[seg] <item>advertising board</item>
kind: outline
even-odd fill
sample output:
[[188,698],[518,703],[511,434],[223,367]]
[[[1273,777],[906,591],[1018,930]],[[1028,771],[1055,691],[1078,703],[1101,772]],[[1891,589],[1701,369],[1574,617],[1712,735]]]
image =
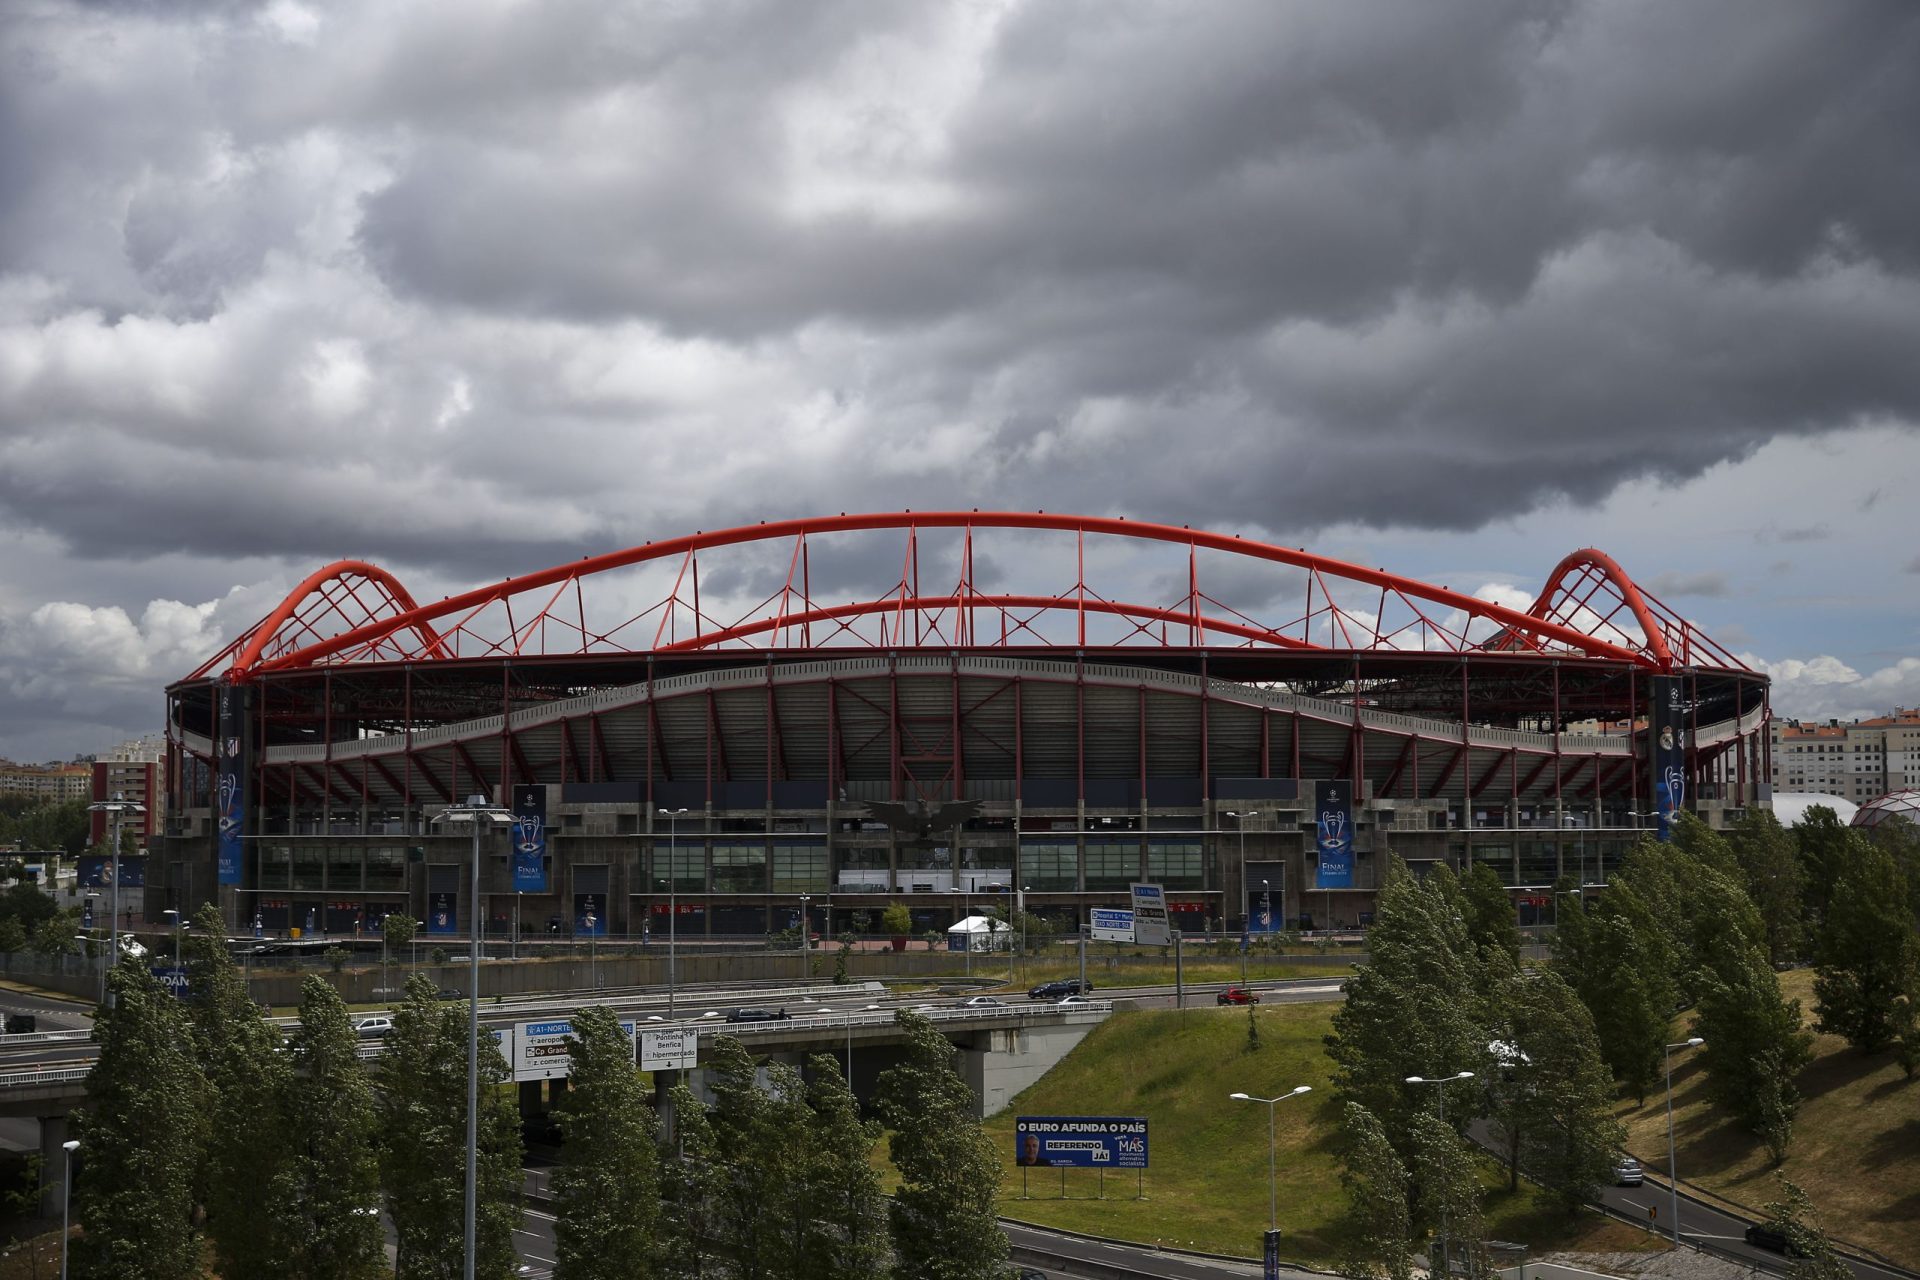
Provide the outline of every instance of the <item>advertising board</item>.
[[672,1028],[657,1030],[647,1029],[640,1034],[639,1068],[644,1071],[677,1070],[691,1069],[697,1066],[698,1046],[697,1032],[692,1028]]
[[1317,885],[1318,889],[1351,888],[1353,880],[1353,833],[1352,788],[1343,780],[1315,782],[1315,814],[1317,861]]
[[1130,886],[1133,904],[1134,926],[1134,941],[1144,945],[1166,946],[1172,943],[1171,924],[1162,885],[1149,883],[1135,883]]
[[[570,1061],[566,1042],[572,1031],[571,1022],[562,1019],[517,1024],[514,1029],[512,1062],[515,1082],[566,1077],[570,1072]],[[637,1037],[638,1023],[624,1019],[620,1024],[630,1041]]]
[[1090,937],[1096,941],[1108,941],[1131,942],[1135,941],[1135,914],[1130,910],[1099,908],[1090,908]]
[[1072,1167],[1140,1169],[1148,1168],[1148,1120],[1143,1117],[1065,1117],[1017,1116],[1015,1132],[1016,1164],[1025,1167]]

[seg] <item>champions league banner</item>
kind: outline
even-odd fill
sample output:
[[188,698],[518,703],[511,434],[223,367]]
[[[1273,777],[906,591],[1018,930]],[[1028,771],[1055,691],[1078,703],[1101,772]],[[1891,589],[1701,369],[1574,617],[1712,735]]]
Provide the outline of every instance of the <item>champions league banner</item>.
[[545,863],[546,787],[539,784],[520,784],[513,787],[512,854],[512,887],[516,893],[544,893],[548,891]]
[[217,829],[217,881],[222,885],[242,884],[244,863],[244,831],[246,816],[245,709],[241,690],[223,685],[218,692],[217,737],[215,748],[214,806]]
[[1352,888],[1353,867],[1351,786],[1347,782],[1335,780],[1315,782],[1316,837],[1318,856],[1317,888]]
[[1658,840],[1670,841],[1673,818],[1687,806],[1686,747],[1687,717],[1682,680],[1672,677],[1652,677],[1649,723],[1649,762]]

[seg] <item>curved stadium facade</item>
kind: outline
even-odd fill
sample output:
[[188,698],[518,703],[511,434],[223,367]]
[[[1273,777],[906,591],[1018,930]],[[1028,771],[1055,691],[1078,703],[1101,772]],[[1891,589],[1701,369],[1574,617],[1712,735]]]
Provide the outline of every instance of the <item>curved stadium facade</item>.
[[[544,810],[543,890],[517,893],[506,838],[482,860],[482,928],[641,935],[673,909],[682,936],[758,934],[791,926],[801,908],[836,934],[904,901],[922,932],[1008,892],[1068,926],[1144,881],[1162,884],[1177,927],[1350,927],[1367,923],[1387,849],[1413,863],[1490,864],[1530,916],[1563,874],[1597,882],[1673,800],[1717,826],[1767,799],[1768,683],[1593,551],[1574,552],[1550,571],[1532,607],[1521,610],[1304,551],[1181,527],[1043,513],[898,512],[770,523],[652,542],[422,604],[378,566],[344,561],[317,571],[258,624],[168,691],[170,817],[147,876],[147,915],[216,898],[235,927],[371,930],[387,912],[409,911],[433,932],[468,933],[469,843],[431,819],[468,795]],[[1339,865],[1325,865],[1315,798],[1349,792]]]

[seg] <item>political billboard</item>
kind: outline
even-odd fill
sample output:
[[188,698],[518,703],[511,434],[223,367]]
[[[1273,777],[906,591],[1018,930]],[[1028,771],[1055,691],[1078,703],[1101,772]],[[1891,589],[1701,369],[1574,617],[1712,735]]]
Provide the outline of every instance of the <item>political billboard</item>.
[[1090,908],[1090,937],[1095,941],[1135,942],[1135,914],[1129,910],[1102,908]]
[[[571,1022],[566,1020],[548,1020],[516,1024],[514,1028],[512,1064],[516,1081],[533,1081],[565,1077],[570,1074],[570,1059],[565,1042],[572,1033]],[[619,1024],[631,1042],[637,1038],[638,1022],[624,1020]]]
[[1025,1167],[1075,1167],[1141,1169],[1148,1168],[1148,1120],[1143,1117],[1068,1117],[1024,1116],[1016,1118],[1015,1141],[1016,1164]]
[[1318,856],[1317,889],[1352,888],[1353,864],[1352,829],[1352,789],[1349,783],[1339,780],[1315,782],[1316,847]]
[[1144,945],[1166,946],[1172,943],[1171,925],[1162,885],[1147,883],[1134,883],[1130,885],[1134,919],[1134,941]]
[[518,784],[513,787],[512,824],[512,886],[515,893],[544,893],[548,891],[546,864],[546,786],[539,784]]

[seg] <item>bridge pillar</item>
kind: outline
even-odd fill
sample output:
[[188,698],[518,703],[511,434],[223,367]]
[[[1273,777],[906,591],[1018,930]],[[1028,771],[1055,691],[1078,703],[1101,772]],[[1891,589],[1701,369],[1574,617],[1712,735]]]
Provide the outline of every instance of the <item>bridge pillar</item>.
[[1035,1025],[978,1032],[956,1044],[961,1056],[960,1073],[978,1101],[980,1114],[984,1119],[1004,1110],[1018,1093],[1032,1084],[1060,1061],[1098,1025],[1096,1020]]
[[542,1081],[521,1081],[517,1085],[519,1114],[524,1118],[539,1114],[543,1111]]
[[64,1114],[39,1118],[40,1133],[40,1202],[39,1213],[42,1218],[57,1218],[62,1212],[61,1198],[64,1184],[66,1154],[61,1145],[69,1138],[68,1117]]

